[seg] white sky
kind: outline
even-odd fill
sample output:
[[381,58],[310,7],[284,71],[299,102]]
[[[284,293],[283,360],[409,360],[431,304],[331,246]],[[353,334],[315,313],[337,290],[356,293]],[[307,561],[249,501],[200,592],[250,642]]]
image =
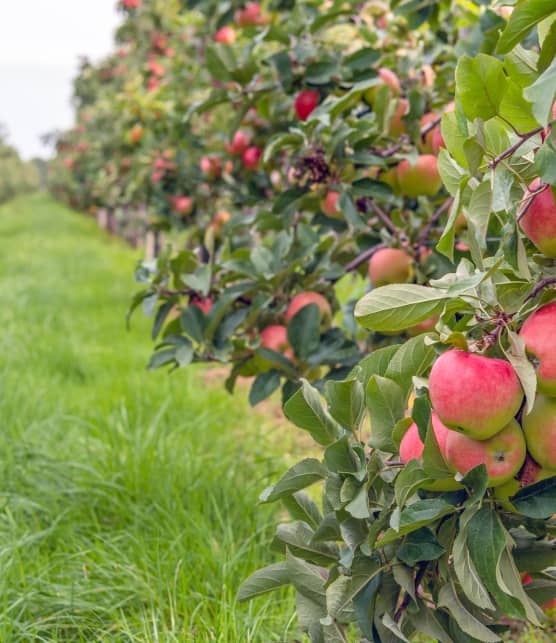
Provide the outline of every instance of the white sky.
[[0,0],[0,122],[7,126],[10,142],[17,147],[24,158],[48,154],[49,150],[42,145],[39,138],[42,134],[70,126],[74,120],[71,105],[71,82],[76,73],[79,55],[86,55],[94,61],[112,50],[113,33],[121,18],[116,11],[117,0]]

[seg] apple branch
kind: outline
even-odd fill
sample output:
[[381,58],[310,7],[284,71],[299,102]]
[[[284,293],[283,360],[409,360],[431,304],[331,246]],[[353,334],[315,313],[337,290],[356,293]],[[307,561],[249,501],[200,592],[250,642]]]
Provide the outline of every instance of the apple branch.
[[393,234],[397,236],[399,232],[398,228],[393,222],[390,218],[373,200],[369,199],[368,202],[371,208],[384,224]]
[[[519,134],[519,140],[493,159],[488,164],[489,169],[495,169],[499,163],[506,159],[511,157],[524,143],[534,136],[544,131],[544,126],[540,126],[524,134]],[[548,126],[552,126],[555,121],[551,121]]]
[[531,292],[526,298],[525,301],[529,301],[533,299],[543,290],[547,287],[551,285],[556,284],[556,276],[551,277],[547,277],[538,282]]

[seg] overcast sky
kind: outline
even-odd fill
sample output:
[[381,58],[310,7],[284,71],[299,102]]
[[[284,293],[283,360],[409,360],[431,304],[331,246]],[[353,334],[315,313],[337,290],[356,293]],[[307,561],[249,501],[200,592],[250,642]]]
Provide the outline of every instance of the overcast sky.
[[38,137],[47,132],[68,127],[73,122],[71,104],[71,82],[76,73],[79,55],[86,55],[94,60],[110,52],[114,30],[121,19],[116,12],[116,0],[0,0],[0,122],[7,126],[11,143],[17,147],[24,158],[48,154],[48,149],[42,146]]

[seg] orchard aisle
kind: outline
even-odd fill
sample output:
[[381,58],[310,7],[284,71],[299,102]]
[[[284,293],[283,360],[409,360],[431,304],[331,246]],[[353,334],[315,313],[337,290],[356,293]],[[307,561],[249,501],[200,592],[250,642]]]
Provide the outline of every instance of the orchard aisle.
[[266,542],[271,536],[272,514],[265,513],[267,524],[262,526],[260,508],[255,508],[259,492],[284,469],[282,461],[270,459],[261,441],[261,418],[247,418],[247,405],[223,392],[219,386],[207,388],[199,369],[168,376],[163,372],[147,373],[144,366],[150,354],[145,323],[138,314],[131,333],[123,328],[135,253],[97,230],[94,222],[67,210],[44,195],[19,199],[0,208],[0,356],[0,641],[20,641],[221,641],[232,642],[293,640],[296,635],[283,629],[293,606],[275,596],[245,606],[234,603],[237,586],[250,572],[268,562]]

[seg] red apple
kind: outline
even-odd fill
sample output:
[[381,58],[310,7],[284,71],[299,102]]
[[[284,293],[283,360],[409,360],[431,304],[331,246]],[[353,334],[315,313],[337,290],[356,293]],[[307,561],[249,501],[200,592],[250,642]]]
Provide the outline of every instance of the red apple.
[[[427,132],[424,137],[419,139],[417,146],[422,153],[427,154],[432,154],[434,151],[434,133],[441,130],[438,124],[437,126]],[[421,129],[438,118],[438,115],[433,112],[428,112],[422,116],[420,123]]]
[[513,419],[520,407],[523,399],[523,391],[518,377],[510,363],[501,359],[486,357],[456,349],[452,349],[444,353],[435,361],[430,374],[429,387],[430,397],[433,408],[440,418],[448,427],[461,431],[467,436],[479,440],[486,440],[500,431]]
[[205,315],[209,313],[213,305],[213,300],[209,297],[201,297],[194,294],[190,299],[190,304],[195,306],[201,310]]
[[397,171],[398,182],[401,192],[405,195],[411,198],[415,198],[419,196],[435,196],[443,184],[438,171],[436,157],[432,155],[420,155],[413,166],[406,158],[399,163]]
[[405,283],[411,280],[413,276],[413,260],[403,249],[383,248],[374,253],[369,262],[368,269],[369,278],[374,288],[389,284],[400,283]]
[[222,166],[220,158],[216,156],[212,155],[213,156],[202,156],[200,160],[200,169],[209,179],[213,180],[219,178],[222,172]]
[[240,9],[236,12],[235,17],[236,24],[241,27],[260,25],[268,23],[268,17],[263,15],[262,13],[260,4],[255,2],[250,2],[242,9]]
[[382,67],[377,71],[379,80],[380,79],[381,83],[366,90],[363,95],[365,102],[372,106],[379,88],[386,85],[390,88],[392,95],[399,96],[400,92],[400,82],[398,76],[392,71],[387,68]]
[[261,346],[267,348],[276,352],[283,353],[288,359],[293,360],[294,356],[293,352],[289,344],[287,336],[287,327],[283,325],[279,325],[270,325],[261,331]]
[[537,369],[538,391],[549,396],[556,397],[556,301],[540,308],[527,319],[523,325],[520,334],[525,343],[528,352],[536,358],[539,362]]
[[140,125],[134,125],[129,132],[129,139],[132,144],[135,144],[139,142],[143,136],[144,132],[143,127]]
[[490,438],[482,440],[477,440],[455,431],[450,431],[446,439],[445,448],[445,458],[448,466],[463,476],[479,464],[486,465],[490,487],[499,486],[514,477],[520,469],[525,461],[526,449],[523,433],[518,423],[513,419],[498,432]]
[[320,98],[319,92],[315,90],[303,90],[297,94],[294,104],[295,111],[297,116],[300,120],[305,121],[318,105]]
[[191,197],[181,195],[183,196],[175,196],[173,200],[173,204],[175,211],[183,215],[187,215],[191,213],[193,209],[193,201]]
[[245,168],[249,170],[255,170],[258,168],[260,159],[264,150],[256,146],[249,146],[243,153],[242,157],[243,163]]
[[552,398],[541,395],[537,395],[532,411],[528,414],[524,414],[522,422],[528,449],[529,452],[539,465],[551,471],[556,475],[556,398]]
[[122,0],[122,5],[126,8],[130,9],[133,8],[139,8],[141,5],[141,0]]
[[148,68],[151,74],[160,77],[164,76],[165,72],[165,70],[163,66],[159,63],[155,61],[150,61],[148,64]]
[[322,199],[321,204],[321,209],[328,217],[335,218],[342,218],[342,211],[338,208],[337,204],[340,197],[340,193],[332,190],[327,192],[326,196]]
[[330,305],[326,298],[319,293],[312,291],[300,292],[292,298],[285,314],[285,318],[288,322],[304,307],[310,304],[315,304],[320,308],[321,316],[324,320],[330,320],[332,313]]
[[[549,185],[544,185],[537,177],[529,186],[525,208],[520,218],[520,226],[525,234],[541,253],[550,258],[556,258],[556,202],[552,190]],[[531,194],[539,191],[533,198]]]
[[409,104],[407,100],[401,97],[398,102],[396,110],[390,122],[388,133],[392,137],[398,137],[406,132],[406,126],[403,117],[409,112]]
[[233,27],[229,26],[224,26],[217,31],[214,35],[214,41],[222,44],[229,45],[233,44],[236,39],[236,33]]
[[230,154],[239,156],[245,152],[249,145],[250,141],[250,137],[242,130],[238,130],[234,135],[231,143],[226,143],[226,149]]
[[418,335],[432,331],[435,327],[438,320],[438,316],[435,316],[408,328],[406,331],[409,335],[413,337]]

